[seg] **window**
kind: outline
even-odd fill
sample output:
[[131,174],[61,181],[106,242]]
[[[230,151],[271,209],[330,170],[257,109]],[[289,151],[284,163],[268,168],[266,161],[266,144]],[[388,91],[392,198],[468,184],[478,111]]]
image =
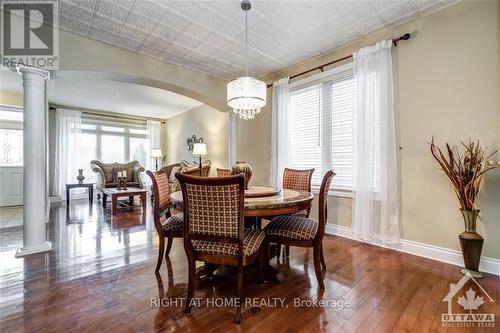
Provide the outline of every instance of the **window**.
[[103,117],[89,115],[84,113],[82,117],[82,128],[79,143],[84,174],[87,181],[95,181],[95,175],[90,168],[90,161],[94,159],[100,160],[107,163],[118,162],[126,162],[134,160],[138,160],[141,165],[147,167],[146,163],[149,157],[149,144],[148,133],[145,122],[140,121],[129,121],[118,119],[111,121]]
[[0,157],[0,165],[5,166],[23,166],[23,135],[22,130],[6,129],[0,128],[0,147],[2,153]]
[[22,109],[6,106],[0,106],[0,166],[23,166],[23,116]]
[[316,168],[312,178],[312,186],[314,190],[318,190],[321,184],[322,176],[327,170],[332,169],[336,172],[335,181],[331,183],[333,191],[347,193],[353,190],[354,180],[355,144],[355,126],[354,81],[351,69],[344,71],[312,82],[292,87],[290,98],[290,109],[291,165],[295,168]]

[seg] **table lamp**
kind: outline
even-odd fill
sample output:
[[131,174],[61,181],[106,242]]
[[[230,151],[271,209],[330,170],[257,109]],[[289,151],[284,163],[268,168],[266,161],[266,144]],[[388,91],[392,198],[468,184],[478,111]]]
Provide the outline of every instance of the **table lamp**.
[[202,175],[202,165],[201,160],[202,156],[204,156],[208,154],[206,144],[204,143],[195,143],[193,147],[193,156],[198,156],[199,158],[199,162],[200,178]]
[[157,172],[158,170],[158,159],[162,157],[162,152],[160,148],[152,148],[151,151],[151,158],[154,158],[155,160],[155,166]]

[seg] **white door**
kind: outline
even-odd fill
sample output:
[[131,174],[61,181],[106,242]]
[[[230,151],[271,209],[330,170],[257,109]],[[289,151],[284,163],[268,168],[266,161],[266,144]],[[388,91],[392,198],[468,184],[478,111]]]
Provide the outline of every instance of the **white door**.
[[17,166],[9,167],[0,167],[0,207],[22,205],[23,203],[23,167]]

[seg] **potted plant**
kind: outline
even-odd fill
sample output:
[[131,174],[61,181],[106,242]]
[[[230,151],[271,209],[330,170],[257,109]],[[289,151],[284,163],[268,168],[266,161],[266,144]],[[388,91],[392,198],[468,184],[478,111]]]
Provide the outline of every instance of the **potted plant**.
[[460,204],[460,208],[465,224],[465,230],[459,236],[465,267],[461,272],[477,278],[483,277],[479,272],[479,265],[483,243],[484,241],[483,237],[476,232],[476,222],[479,212],[476,201],[483,184],[486,172],[500,166],[496,163],[488,161],[497,151],[489,153],[487,148],[483,147],[479,141],[472,141],[470,138],[468,143],[460,142],[463,148],[462,152],[446,143],[446,154],[434,143],[434,136],[431,141],[430,148],[432,154],[450,181]]

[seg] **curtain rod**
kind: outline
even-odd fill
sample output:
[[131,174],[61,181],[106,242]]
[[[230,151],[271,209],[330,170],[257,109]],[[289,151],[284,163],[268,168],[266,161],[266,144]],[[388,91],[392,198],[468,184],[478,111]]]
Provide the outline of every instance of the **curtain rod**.
[[96,111],[88,109],[76,107],[71,107],[55,104],[50,104],[50,108],[54,109],[59,108],[65,108],[77,110],[82,112],[86,114],[104,117],[107,117],[116,119],[120,118],[123,119],[139,121],[145,121],[149,119],[153,120],[160,121],[160,123],[165,124],[165,120],[163,120],[155,118],[151,118],[136,116],[125,114],[122,115],[104,111]]
[[[346,56],[332,61],[321,65],[310,69],[299,73],[289,77],[290,80],[295,78],[309,73],[316,70],[320,70],[322,72],[324,71],[324,67],[326,67],[339,62],[349,59],[353,57],[352,53],[351,55]],[[411,37],[410,33],[405,33],[405,34],[397,38],[393,38],[392,41],[395,47],[396,46],[397,46],[399,41],[411,39],[409,38]],[[273,87],[273,83],[267,84],[267,88]]]

